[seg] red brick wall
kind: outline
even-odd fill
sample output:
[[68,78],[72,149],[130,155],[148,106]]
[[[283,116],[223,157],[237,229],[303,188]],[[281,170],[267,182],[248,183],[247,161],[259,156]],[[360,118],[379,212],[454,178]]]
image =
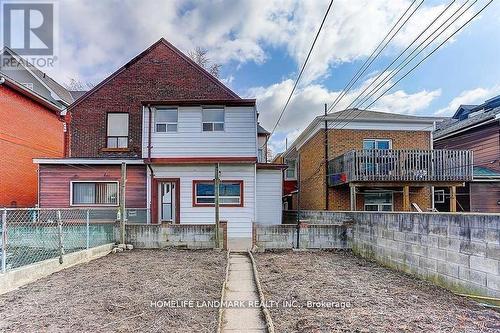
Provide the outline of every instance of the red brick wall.
[[116,153],[104,152],[100,150],[106,146],[106,120],[108,112],[129,112],[129,144],[130,152],[120,154],[127,156],[141,156],[141,143],[142,101],[160,100],[237,99],[238,97],[232,94],[226,89],[212,81],[197,68],[187,61],[172,49],[160,41],[145,55],[106,83],[78,105],[71,109],[71,157],[93,157],[118,155]]
[[[319,131],[300,148],[301,199],[301,209],[320,210],[325,210],[326,182],[324,160],[324,131]],[[392,149],[430,149],[430,132],[416,131],[396,131],[368,130],[330,129],[328,134],[329,140],[329,159],[338,156],[350,150],[363,148],[363,139],[392,139]],[[350,201],[349,186],[329,188],[329,210],[350,210]],[[424,210],[431,207],[430,189],[411,187],[410,202],[415,202]],[[394,196],[394,210],[402,210],[402,195],[397,192]],[[364,206],[363,195],[357,195],[357,209],[362,210]],[[395,191],[403,191],[399,188]]]
[[0,207],[4,206],[33,207],[37,202],[38,185],[37,180],[37,165],[33,164],[32,158],[49,157],[62,157],[64,153],[64,142],[63,123],[56,114],[21,94],[1,84],[0,89],[0,201]]
[[[121,165],[110,165],[106,166],[100,165],[77,165],[73,166],[61,165],[40,165],[40,206],[46,208],[65,208],[70,207],[70,182],[80,180],[119,181],[121,177]],[[127,165],[127,172],[126,195],[126,206],[132,208],[146,208],[146,167]]]

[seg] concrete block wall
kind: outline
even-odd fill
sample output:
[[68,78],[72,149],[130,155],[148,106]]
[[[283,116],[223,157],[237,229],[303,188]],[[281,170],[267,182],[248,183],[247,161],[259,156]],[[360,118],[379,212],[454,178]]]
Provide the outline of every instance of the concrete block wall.
[[[211,224],[151,224],[147,225],[143,224],[126,224],[126,242],[131,244],[135,247],[144,249],[172,247],[181,247],[191,249],[212,249],[216,247],[215,230],[215,225]],[[223,233],[223,229],[221,227],[221,237]]]
[[316,223],[339,223],[352,220],[352,249],[357,255],[374,260],[384,265],[422,278],[459,293],[496,297],[500,297],[500,216],[492,214],[409,213],[345,212],[330,212],[302,211],[301,218]]

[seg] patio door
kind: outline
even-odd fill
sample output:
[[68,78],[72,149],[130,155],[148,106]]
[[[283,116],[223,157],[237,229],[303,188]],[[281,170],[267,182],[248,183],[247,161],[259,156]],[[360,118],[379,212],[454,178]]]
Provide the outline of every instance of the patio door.
[[160,222],[171,222],[175,220],[176,212],[176,191],[177,191],[175,182],[158,182],[158,192],[159,210],[158,214]]

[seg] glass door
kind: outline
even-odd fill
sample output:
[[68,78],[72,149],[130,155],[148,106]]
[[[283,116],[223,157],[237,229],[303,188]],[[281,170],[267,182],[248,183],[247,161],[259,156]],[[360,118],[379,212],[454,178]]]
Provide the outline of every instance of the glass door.
[[159,214],[161,222],[170,222],[174,221],[175,217],[175,183],[171,182],[161,182],[158,184],[159,188],[158,192],[159,194]]

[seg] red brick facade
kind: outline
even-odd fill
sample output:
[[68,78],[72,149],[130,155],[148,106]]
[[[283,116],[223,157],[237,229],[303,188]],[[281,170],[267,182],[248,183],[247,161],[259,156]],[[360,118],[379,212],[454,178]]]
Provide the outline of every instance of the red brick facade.
[[[345,211],[350,210],[350,190],[348,186],[333,187],[329,188],[328,201],[328,209],[326,205],[326,173],[324,155],[324,131],[319,131],[300,148],[299,152],[300,158],[299,167],[301,188],[300,203],[302,209],[313,210],[338,210]],[[363,139],[392,139],[392,149],[431,149],[430,132],[420,131],[399,131],[365,130],[335,129],[328,131],[329,153],[329,158],[333,158],[353,149],[363,149]],[[424,211],[432,207],[430,187],[410,187],[410,201],[417,203]],[[394,190],[394,210],[402,211],[402,187],[398,188],[387,188]],[[364,204],[363,195],[357,195],[356,210],[363,210]]]
[[37,165],[33,163],[32,158],[51,157],[63,157],[64,151],[64,140],[63,123],[58,115],[57,111],[51,110],[33,100],[27,96],[5,85],[0,85],[0,121],[2,128],[0,135],[0,182],[1,186],[0,197],[0,207],[32,207],[36,205],[38,188],[37,181]]
[[[156,43],[109,77],[70,107],[71,117],[71,141],[70,157],[105,157],[116,156],[141,157],[141,147],[142,101],[190,100],[234,100],[240,98],[213,77],[194,63],[169,43],[162,39]],[[119,152],[102,151],[106,146],[107,114],[112,112],[129,113],[129,151]]]

